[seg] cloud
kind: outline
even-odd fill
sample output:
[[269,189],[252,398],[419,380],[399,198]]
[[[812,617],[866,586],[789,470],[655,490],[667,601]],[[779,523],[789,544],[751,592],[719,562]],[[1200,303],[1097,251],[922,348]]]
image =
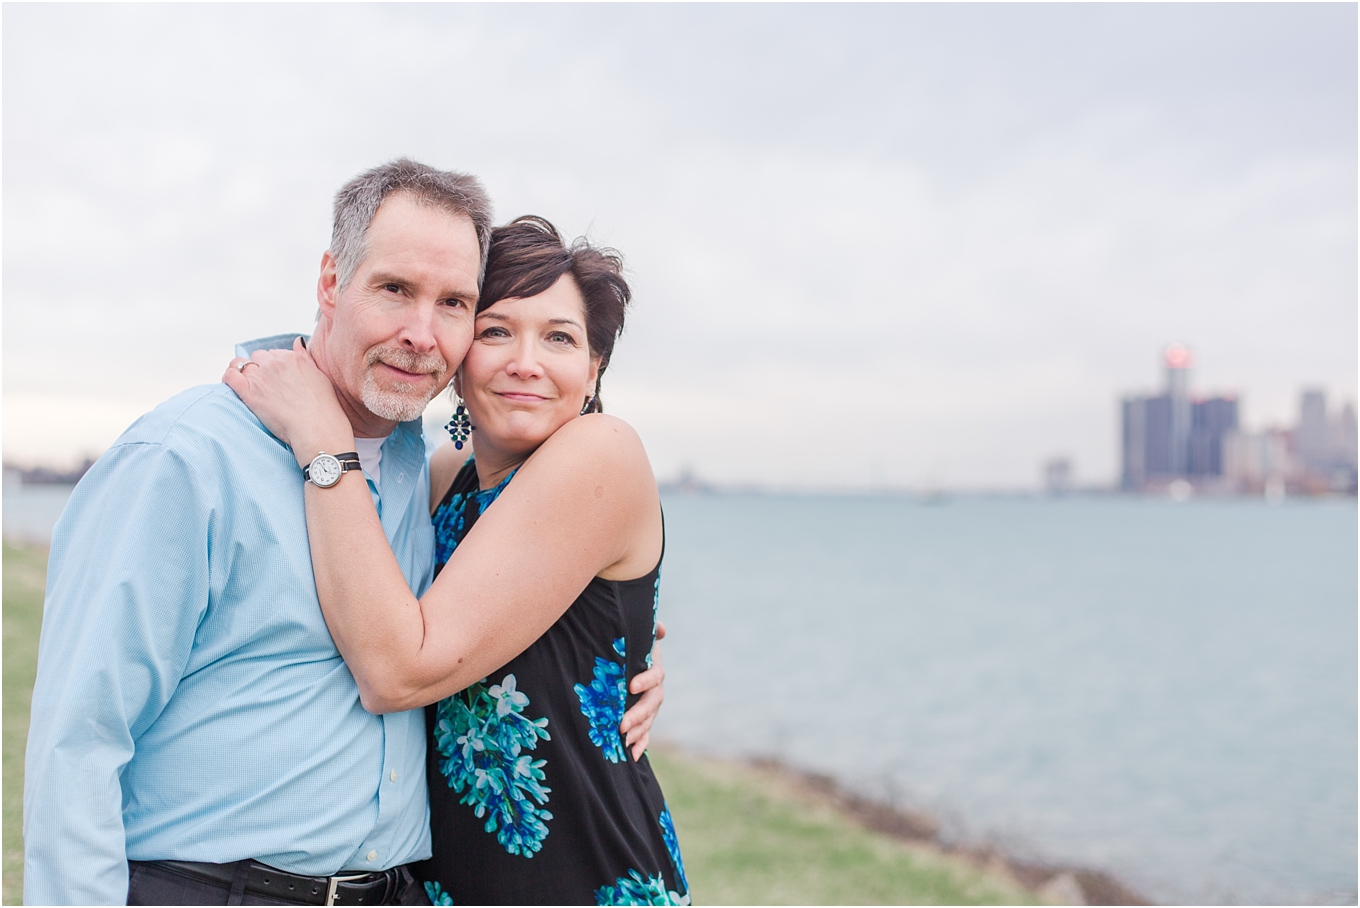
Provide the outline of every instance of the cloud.
[[145,407],[193,383],[217,380],[236,340],[310,325],[317,260],[328,239],[330,194],[355,172],[399,153],[482,175],[503,218],[533,211],[623,250],[638,299],[605,386],[608,406],[638,425],[662,476],[690,463],[712,479],[802,486],[1035,484],[1044,457],[1071,454],[1084,482],[1115,476],[1117,395],[1156,383],[1156,353],[1173,338],[1197,346],[1204,387],[1235,386],[1251,420],[1286,420],[1305,381],[1354,396],[1356,363],[1355,47],[1353,7],[623,6],[18,7],[5,13],[5,382],[7,454],[106,444],[109,430],[57,432],[12,400],[79,399],[95,381],[113,413]]

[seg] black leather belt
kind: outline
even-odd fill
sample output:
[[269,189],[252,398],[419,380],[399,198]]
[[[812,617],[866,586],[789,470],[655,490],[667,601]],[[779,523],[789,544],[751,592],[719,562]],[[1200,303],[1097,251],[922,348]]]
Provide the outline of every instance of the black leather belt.
[[[285,872],[251,859],[245,869],[244,891],[303,905],[382,905],[396,893],[399,880],[399,867],[377,872],[345,873],[329,877],[312,877]],[[164,860],[150,863],[174,872],[232,889],[237,880],[238,863],[223,864]]]

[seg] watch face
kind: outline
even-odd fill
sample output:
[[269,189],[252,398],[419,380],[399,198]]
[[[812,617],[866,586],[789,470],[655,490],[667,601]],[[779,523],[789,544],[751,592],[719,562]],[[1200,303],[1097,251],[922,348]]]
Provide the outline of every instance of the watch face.
[[338,459],[330,455],[322,454],[316,457],[310,465],[309,478],[316,485],[323,488],[332,486],[338,481],[342,473],[341,465]]

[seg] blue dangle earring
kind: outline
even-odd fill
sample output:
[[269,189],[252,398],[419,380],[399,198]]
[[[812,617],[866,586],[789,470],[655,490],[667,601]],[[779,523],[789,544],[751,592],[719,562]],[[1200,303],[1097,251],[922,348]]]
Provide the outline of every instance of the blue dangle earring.
[[581,410],[579,415],[585,415],[590,411],[596,397],[593,395],[587,399]]
[[445,427],[453,442],[455,449],[461,450],[470,437],[471,433],[475,428],[471,422],[470,417],[461,399],[455,397],[458,402],[451,418]]

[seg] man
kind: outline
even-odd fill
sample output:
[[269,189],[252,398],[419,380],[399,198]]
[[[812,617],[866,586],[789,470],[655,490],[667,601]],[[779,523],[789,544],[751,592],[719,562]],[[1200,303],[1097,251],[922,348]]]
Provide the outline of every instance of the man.
[[[292,453],[262,426],[225,385],[191,388],[139,419],[87,473],[54,530],[26,763],[24,816],[26,904],[416,904],[428,901],[404,865],[430,856],[423,711],[371,716],[324,626],[312,579],[299,471]],[[352,423],[360,450],[340,467],[361,466],[395,555],[412,590],[422,594],[432,579],[433,541],[420,415],[431,397],[443,389],[468,348],[490,232],[490,204],[476,179],[400,160],[360,175],[337,194],[331,249],[322,257],[318,323],[308,346]],[[290,334],[241,346],[239,352],[293,344]]]

